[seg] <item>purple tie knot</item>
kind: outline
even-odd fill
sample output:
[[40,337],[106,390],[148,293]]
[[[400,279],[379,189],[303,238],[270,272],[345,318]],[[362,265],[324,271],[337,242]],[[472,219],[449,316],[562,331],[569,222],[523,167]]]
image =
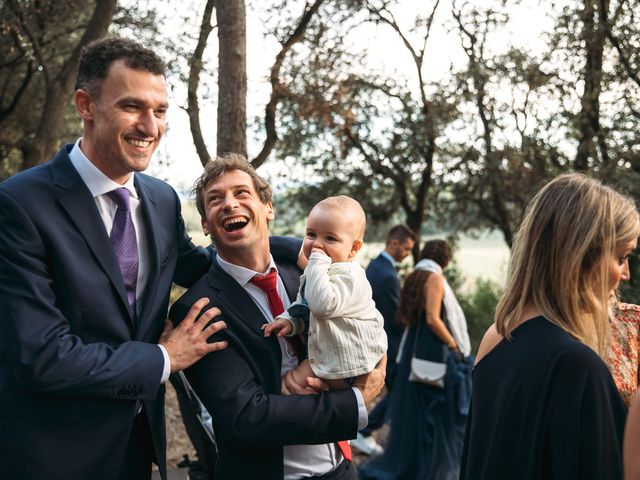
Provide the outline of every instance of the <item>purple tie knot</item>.
[[129,189],[122,187],[113,190],[107,193],[110,199],[121,209],[125,211],[130,211],[129,194]]

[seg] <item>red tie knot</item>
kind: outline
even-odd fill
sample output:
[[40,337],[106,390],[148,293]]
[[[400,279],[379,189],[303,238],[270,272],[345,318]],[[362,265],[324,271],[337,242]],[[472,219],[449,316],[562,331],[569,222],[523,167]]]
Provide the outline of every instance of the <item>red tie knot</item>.
[[273,267],[267,275],[256,275],[249,281],[255,285],[263,291],[264,291],[268,299],[270,309],[274,317],[284,312],[284,307],[281,299],[277,291],[277,271]]

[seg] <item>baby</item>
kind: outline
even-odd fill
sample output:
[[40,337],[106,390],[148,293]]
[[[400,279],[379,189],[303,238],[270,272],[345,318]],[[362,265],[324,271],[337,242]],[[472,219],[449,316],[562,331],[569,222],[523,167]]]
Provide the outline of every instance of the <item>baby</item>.
[[[296,335],[303,332],[308,318],[308,349],[309,365],[314,375],[326,381],[331,389],[344,388],[350,385],[355,377],[369,372],[375,368],[387,349],[387,340],[383,325],[383,316],[376,310],[372,295],[372,291],[364,270],[354,259],[362,246],[366,223],[364,211],[358,201],[346,196],[335,196],[321,201],[311,211],[308,217],[302,254],[309,260],[300,281],[300,287],[296,302],[273,322],[263,326],[265,337],[276,331],[278,336]],[[306,375],[303,364],[293,376],[302,382]]]

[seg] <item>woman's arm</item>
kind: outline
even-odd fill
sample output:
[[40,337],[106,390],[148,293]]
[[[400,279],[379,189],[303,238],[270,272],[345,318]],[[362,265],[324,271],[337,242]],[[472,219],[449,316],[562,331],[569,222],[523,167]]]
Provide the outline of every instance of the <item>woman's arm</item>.
[[627,419],[625,428],[623,448],[624,480],[636,480],[640,479],[640,457],[638,453],[640,450],[640,394],[636,394],[630,408]]
[[442,276],[436,273],[432,273],[428,278],[425,284],[425,300],[426,322],[429,327],[433,332],[445,345],[454,350],[458,348],[455,340],[442,320],[440,315],[444,293],[444,280]]

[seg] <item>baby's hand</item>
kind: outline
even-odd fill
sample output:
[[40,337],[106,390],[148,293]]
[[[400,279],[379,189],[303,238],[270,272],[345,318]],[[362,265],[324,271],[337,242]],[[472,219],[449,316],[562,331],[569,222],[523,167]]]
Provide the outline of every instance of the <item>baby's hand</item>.
[[272,333],[276,333],[278,337],[279,336],[286,336],[290,335],[293,331],[293,326],[291,322],[283,318],[277,318],[274,322],[266,324],[262,326],[263,332],[265,337],[269,337]]

